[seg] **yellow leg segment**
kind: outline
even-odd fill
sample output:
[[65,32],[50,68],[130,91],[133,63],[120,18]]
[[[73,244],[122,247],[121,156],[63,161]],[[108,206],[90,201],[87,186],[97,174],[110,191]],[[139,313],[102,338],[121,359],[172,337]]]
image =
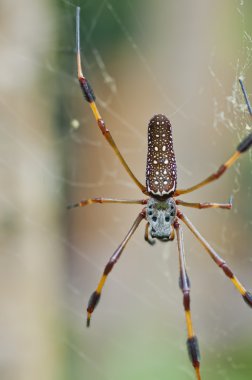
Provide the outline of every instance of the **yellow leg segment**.
[[103,275],[101,278],[101,279],[97,287],[96,291],[99,295],[100,294],[107,278],[107,275]]
[[200,369],[199,367],[195,367],[195,369],[197,380],[201,380]]
[[94,116],[96,120],[97,121],[101,119],[101,116],[98,110],[95,102],[91,102],[90,105],[91,108],[93,112]]
[[194,336],[193,326],[192,325],[191,312],[189,311],[185,311],[186,323],[187,327],[188,337],[190,338]]
[[231,279],[231,280],[235,286],[242,296],[245,296],[246,292],[246,290],[234,275],[233,276]]

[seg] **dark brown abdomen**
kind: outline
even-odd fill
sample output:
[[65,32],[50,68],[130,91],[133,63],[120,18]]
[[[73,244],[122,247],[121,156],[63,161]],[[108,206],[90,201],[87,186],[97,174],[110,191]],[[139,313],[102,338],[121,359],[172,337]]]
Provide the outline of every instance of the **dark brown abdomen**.
[[148,125],[148,151],[147,156],[146,179],[146,183],[147,191],[155,197],[155,195],[160,196],[171,195],[176,190],[177,180],[177,173],[176,162],[173,148],[172,131],[170,122],[165,115],[160,114],[153,116]]

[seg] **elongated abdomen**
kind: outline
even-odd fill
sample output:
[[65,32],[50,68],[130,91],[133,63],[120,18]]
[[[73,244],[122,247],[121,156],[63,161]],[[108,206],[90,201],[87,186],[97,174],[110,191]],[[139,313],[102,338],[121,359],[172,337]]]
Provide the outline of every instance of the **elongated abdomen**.
[[148,151],[147,156],[146,179],[146,183],[147,191],[154,196],[156,195],[161,196],[171,195],[175,191],[177,183],[177,173],[175,156],[173,148],[172,131],[170,122],[165,115],[160,114],[153,116],[148,125]]

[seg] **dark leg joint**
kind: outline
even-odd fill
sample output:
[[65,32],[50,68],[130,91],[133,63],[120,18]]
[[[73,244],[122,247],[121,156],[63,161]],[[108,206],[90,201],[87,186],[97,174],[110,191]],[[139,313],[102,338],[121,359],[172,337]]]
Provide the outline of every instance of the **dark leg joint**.
[[109,274],[113,267],[115,263],[114,261],[110,261],[110,263],[109,261],[105,268],[103,274],[106,276]]
[[244,296],[243,294],[243,298],[246,303],[251,307],[252,307],[252,294],[249,292],[247,290]]
[[189,358],[195,368],[199,368],[200,364],[200,354],[198,340],[196,336],[194,336],[192,337],[187,339],[187,346]]
[[[177,229],[179,228],[180,224],[178,220],[176,219],[174,223],[174,228]],[[182,214],[181,213],[181,215],[182,215]]]
[[102,203],[103,201],[104,200],[100,197],[98,198],[96,198],[94,199],[96,203]]
[[97,305],[100,299],[100,294],[95,291],[94,291],[90,297],[88,304],[87,311],[88,313],[92,313]]
[[226,170],[228,168],[224,165],[221,165],[217,172],[213,175],[214,179],[218,179]]
[[95,101],[95,96],[91,86],[88,82],[86,78],[81,77],[79,80],[80,86],[82,90],[84,96],[87,101],[87,102],[91,103]]
[[[177,210],[177,214],[178,218],[182,219],[184,215],[183,214],[178,208]],[[177,228],[179,226],[179,222],[177,225],[176,223]],[[174,224],[175,229],[176,228],[175,225],[176,222]]]
[[183,301],[183,303],[185,311],[189,311],[190,309],[190,295],[189,291],[185,291],[187,292],[184,292]]
[[234,277],[233,273],[226,264],[225,262],[220,265],[220,266],[226,275],[227,277],[232,278]]
[[142,205],[146,205],[148,201],[148,199],[143,199],[142,201]]
[[98,119],[98,125],[101,130],[101,131],[103,134],[104,135],[109,132],[107,128],[106,127],[105,123],[103,119]]
[[252,133],[250,134],[238,145],[237,150],[238,152],[242,153],[246,151],[251,147],[252,143]]

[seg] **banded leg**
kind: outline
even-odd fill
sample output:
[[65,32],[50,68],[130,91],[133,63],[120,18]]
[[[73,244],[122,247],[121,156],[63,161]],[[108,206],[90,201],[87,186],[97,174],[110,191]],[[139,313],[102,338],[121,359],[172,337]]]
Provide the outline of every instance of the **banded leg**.
[[101,197],[97,198],[90,198],[83,200],[82,200],[77,203],[69,204],[66,209],[70,209],[78,207],[83,207],[91,204],[98,203],[102,204],[103,203],[111,203],[130,204],[142,204],[142,205],[146,204],[148,200],[147,199],[135,200],[122,199],[104,198]]
[[[248,150],[252,145],[252,133],[251,133],[246,137],[242,140],[242,141],[237,147],[235,152],[224,164],[220,166],[218,170],[214,173],[201,182],[189,188],[185,189],[180,189],[176,190],[175,195],[179,195],[191,192],[204,186],[210,183],[215,180],[219,179],[224,173],[228,169],[233,165],[240,156],[240,155]],[[245,100],[250,115],[252,118],[252,109],[246,92],[245,88],[241,79],[239,79],[239,81]]]
[[228,169],[233,165],[243,152],[247,151],[251,146],[252,144],[252,133],[246,137],[238,146],[236,151],[225,163],[221,165],[217,171],[211,175],[201,182],[189,188],[185,189],[180,189],[176,190],[175,195],[176,196],[188,193],[198,189],[220,178],[226,171]]
[[179,278],[179,285],[181,290],[183,294],[183,303],[185,311],[186,322],[188,339],[187,340],[187,345],[189,357],[195,370],[197,380],[201,380],[200,369],[200,355],[198,341],[193,329],[190,307],[190,283],[189,278],[186,271],[186,267],[184,249],[182,228],[177,220],[174,224],[175,229],[177,238],[179,255],[179,271],[180,269]]
[[211,208],[232,209],[232,198],[230,198],[229,203],[225,203],[221,204],[219,203],[211,203],[207,202],[201,203],[197,203],[185,202],[179,199],[176,200],[176,204],[188,207],[200,209]]
[[199,232],[187,217],[179,211],[178,210],[177,214],[180,219],[184,222],[194,235],[197,239],[203,246],[217,265],[222,269],[225,274],[232,282],[238,291],[242,296],[245,302],[251,307],[252,307],[252,294],[245,289],[245,288],[240,282],[234,274],[227,264],[215,251],[210,245],[202,236]]
[[101,293],[105,283],[108,275],[111,271],[113,267],[120,257],[126,245],[133,234],[142,220],[145,218],[145,210],[141,210],[143,211],[139,214],[128,233],[122,242],[113,254],[105,267],[103,274],[100,280],[96,289],[92,294],[89,300],[87,310],[87,327],[89,327],[90,323],[91,316],[100,299]]
[[100,114],[95,101],[95,96],[91,87],[89,83],[83,74],[82,69],[80,51],[80,7],[77,7],[76,12],[76,39],[77,61],[78,77],[79,81],[84,97],[89,104],[96,120],[97,124],[101,131],[104,136],[112,148],[122,164],[136,185],[140,188],[142,192],[145,192],[146,188],[143,184],[141,184],[131,171],[123,157],[120,152],[111,135],[109,130],[106,127],[105,123]]

